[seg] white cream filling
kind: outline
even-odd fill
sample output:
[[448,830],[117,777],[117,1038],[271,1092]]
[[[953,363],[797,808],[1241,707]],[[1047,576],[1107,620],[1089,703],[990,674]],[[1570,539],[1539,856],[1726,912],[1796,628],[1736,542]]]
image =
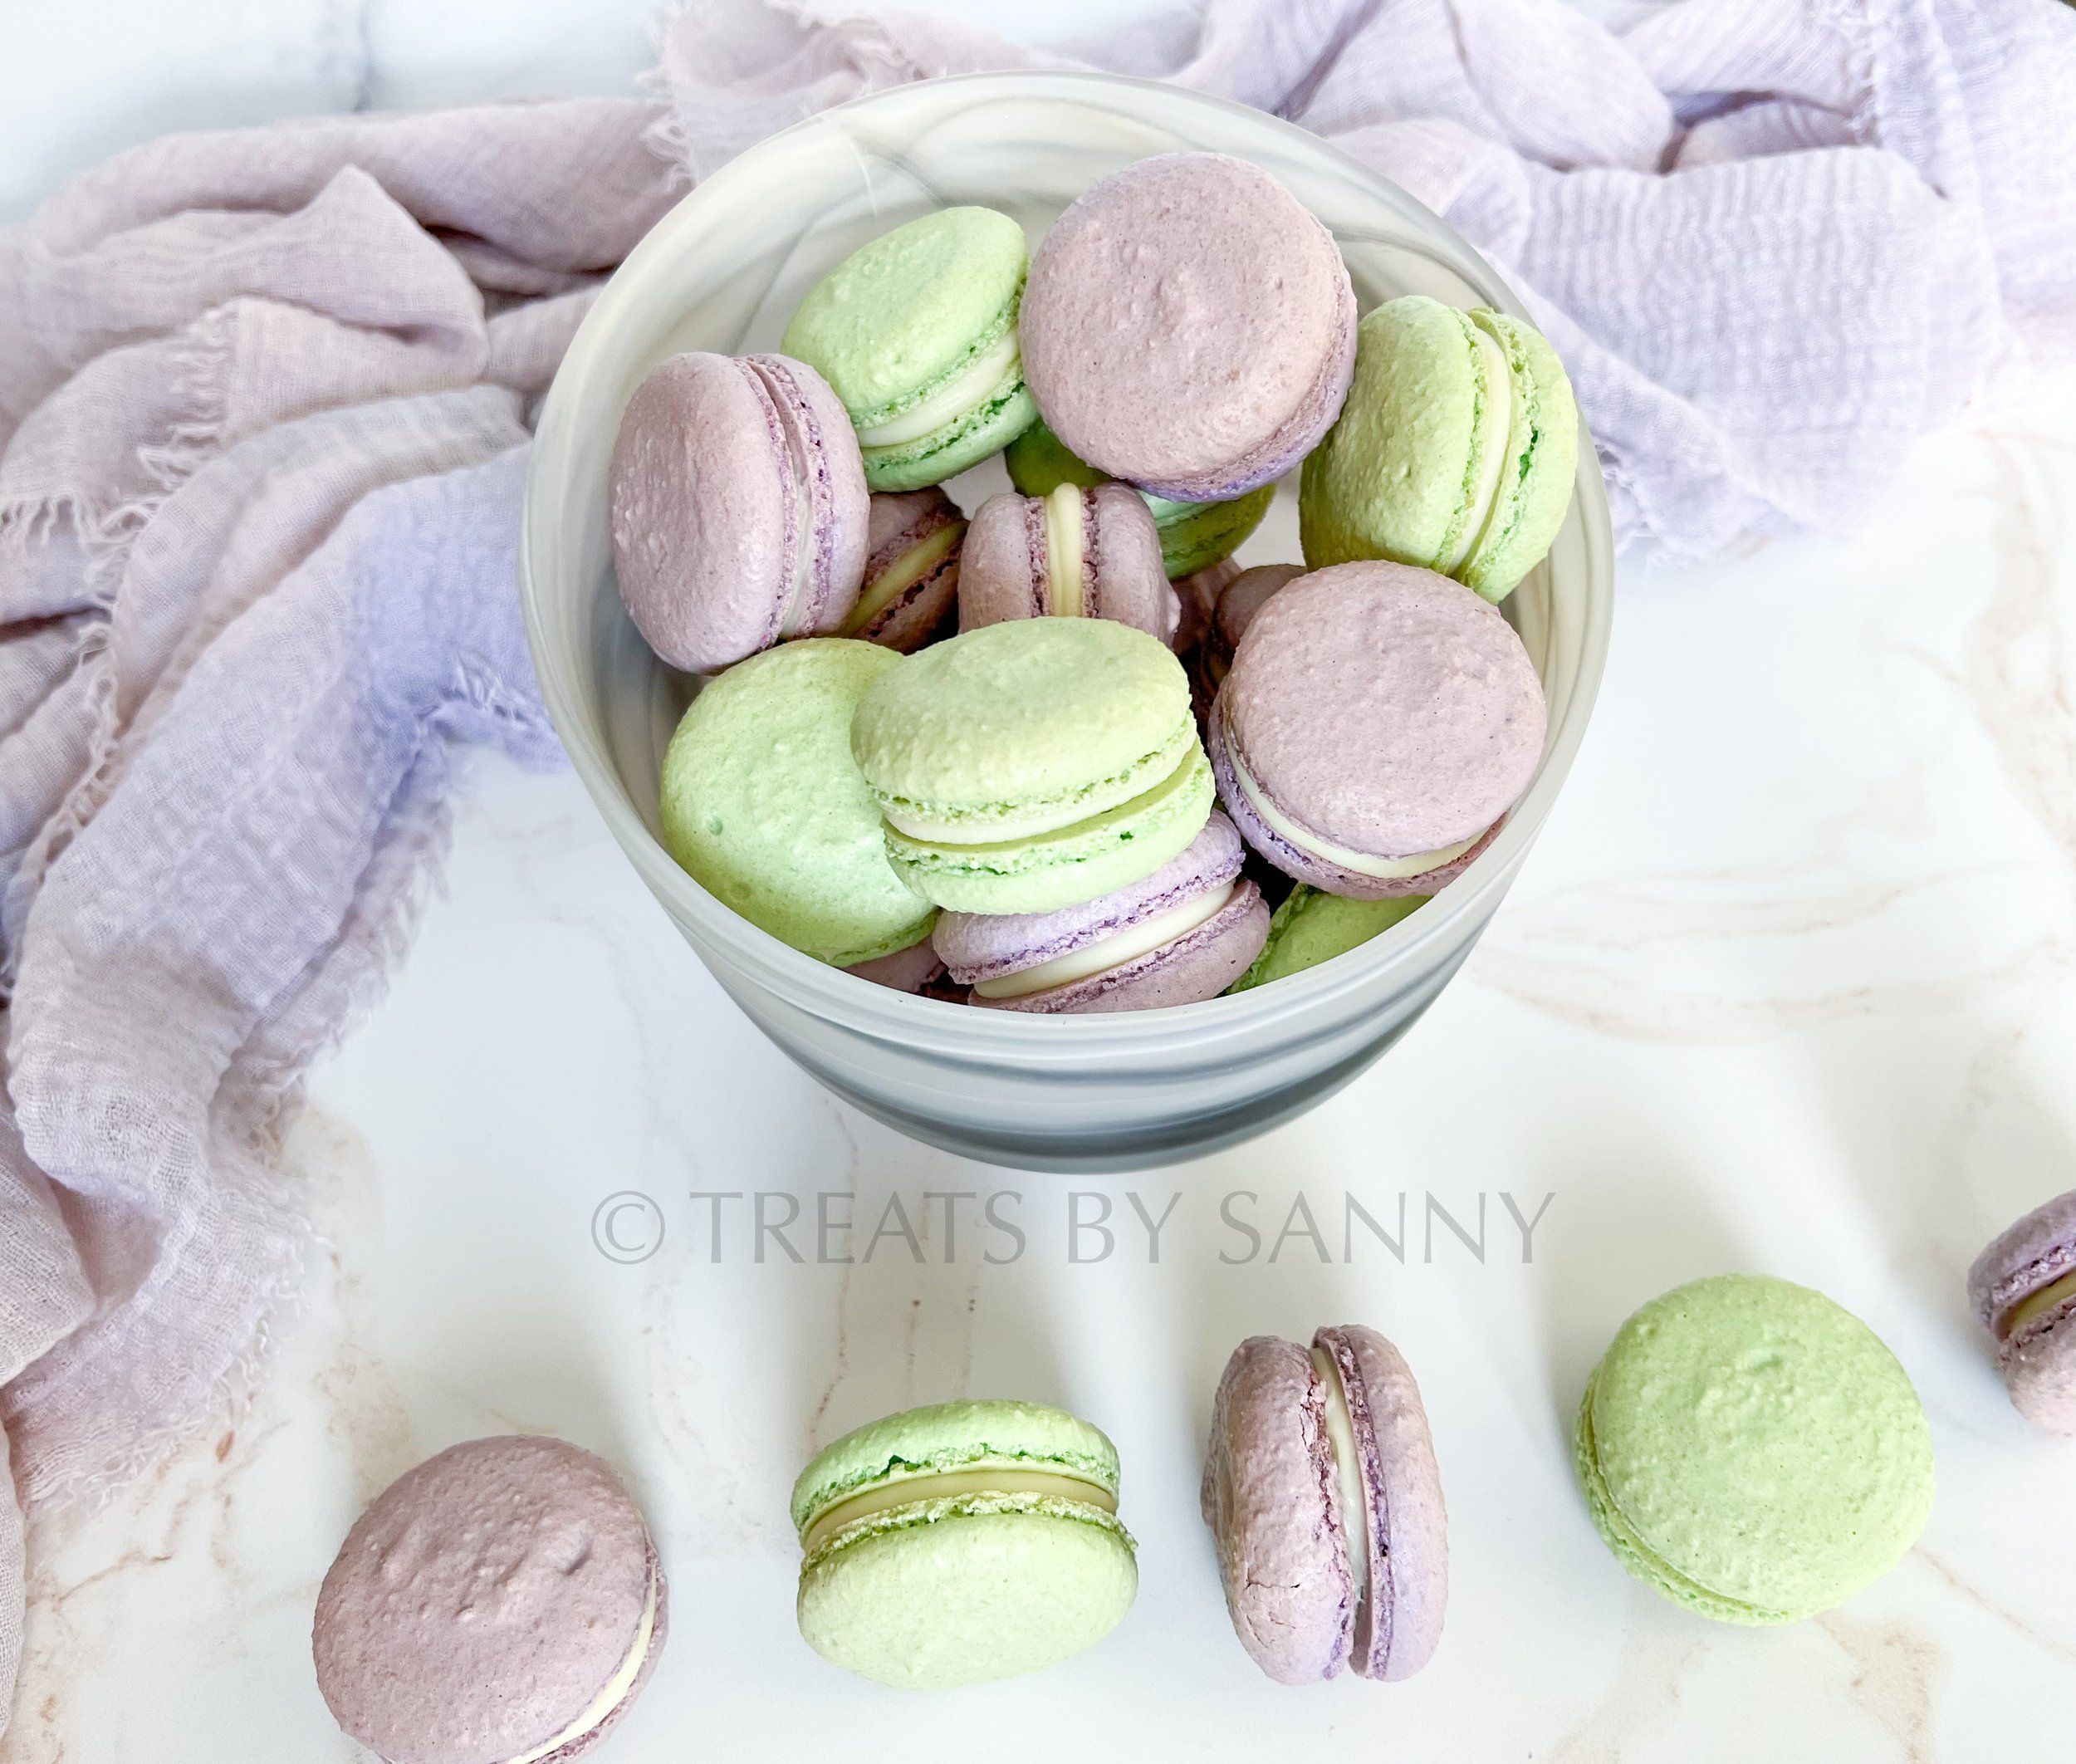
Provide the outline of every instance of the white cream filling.
[[896,446],[919,439],[977,404],[1007,378],[1019,364],[1017,331],[1011,324],[996,343],[933,394],[885,422],[859,431],[860,446],[871,448]]
[[1338,1366],[1327,1350],[1315,1346],[1310,1354],[1325,1390],[1325,1428],[1335,1458],[1344,1532],[1354,1580],[1354,1595],[1358,1611],[1367,1595],[1369,1555],[1368,1516],[1360,1460]]
[[628,1695],[645,1663],[652,1641],[658,1595],[657,1578],[652,1572],[644,1607],[629,1654],[589,1708],[564,1730],[544,1743],[507,1761],[506,1764],[531,1764],[597,1728]]
[[869,1487],[835,1503],[815,1518],[801,1536],[802,1553],[810,1555],[838,1531],[858,1521],[902,1506],[972,1494],[1032,1494],[1072,1501],[1114,1514],[1117,1498],[1108,1488],[1059,1468],[1039,1471],[983,1468],[906,1477]]
[[1230,899],[1235,884],[1229,883],[1090,944],[1027,969],[977,982],[973,989],[977,996],[994,999],[1016,998],[1087,978],[1123,965],[1188,933],[1212,918]]
[[1492,518],[1506,462],[1515,455],[1511,368],[1501,343],[1481,327],[1472,326],[1481,378],[1485,425],[1476,440],[1483,443],[1476,463],[1477,474],[1471,508],[1454,551],[1437,561],[1438,572],[1448,575],[1462,566],[1483,538]]
[[1432,851],[1392,859],[1358,852],[1300,827],[1274,808],[1262,795],[1229,737],[1226,752],[1236,782],[1252,810],[1271,831],[1296,849],[1357,874],[1380,880],[1399,880],[1422,875],[1454,861],[1469,852],[1484,835],[1485,829],[1465,840]]
[[1045,497],[1044,517],[1048,575],[1048,605],[1053,616],[1080,616],[1084,610],[1084,511],[1082,490],[1073,483],[1061,483]]

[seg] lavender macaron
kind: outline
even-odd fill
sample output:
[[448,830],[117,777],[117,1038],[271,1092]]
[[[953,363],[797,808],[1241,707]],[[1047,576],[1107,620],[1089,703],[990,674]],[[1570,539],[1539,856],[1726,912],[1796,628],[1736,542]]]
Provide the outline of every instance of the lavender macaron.
[[1105,617],[1143,630],[1165,644],[1173,644],[1179,618],[1179,604],[1163,566],[1156,525],[1142,497],[1124,484],[1105,483],[1086,488],[1067,482],[1038,498],[1005,493],[991,497],[976,512],[963,547],[958,592],[961,629],[965,631],[1016,619],[1048,616]]
[[1303,566],[1287,564],[1256,566],[1241,571],[1222,585],[1209,608],[1196,654],[1197,670],[1206,703],[1214,697],[1229,672],[1240,642],[1256,614],[1276,592],[1305,574]]
[[1217,1391],[1200,1501],[1213,1534],[1230,1615],[1243,1647],[1271,1679],[1294,1685],[1332,1679],[1349,1666],[1370,1679],[1403,1679],[1431,1658],[1443,1628],[1447,1581],[1446,1511],[1430,1432],[1417,1384],[1398,1350],[1376,1330],[1354,1325],[1320,1329],[1308,1350],[1285,1339],[1258,1335],[1241,1343],[1227,1364]]
[[643,1518],[614,1470],[591,1453],[554,1438],[508,1436],[474,1440],[440,1452],[392,1484],[353,1526],[317,1595],[312,1646],[318,1688],[345,1732],[391,1764],[566,1764],[593,1749],[624,1717],[651,1674],[666,1639],[667,1601],[663,1575]]
[[908,654],[947,631],[957,604],[962,546],[968,526],[957,505],[939,488],[933,487],[910,492],[871,496],[863,583],[856,603],[841,633]]
[[1008,915],[942,914],[932,941],[956,981],[972,986],[972,1005],[1042,1013],[1111,1012],[1191,1003],[1216,997],[1249,968],[1266,940],[1271,915],[1256,885],[1240,875],[1245,851],[1227,817],[1213,812],[1204,829],[1183,852],[1140,881],[1091,901],[1050,913]]
[[1474,859],[1532,779],[1542,753],[1546,713],[1540,679],[1522,642],[1497,610],[1460,582],[1411,566],[1365,561],[1320,570],[1280,587],[1251,616],[1212,711],[1207,739],[1222,805],[1253,849],[1285,873],[1329,893],[1359,899],[1433,894]]
[[1071,453],[1101,471],[1173,501],[1231,501],[1285,474],[1308,453],[1334,422],[1350,385],[1354,358],[1357,304],[1332,234],[1271,174],[1238,158],[1190,151],[1143,159],[1095,184],[1060,216],[1034,255],[1021,311],[1024,374],[1045,422]]
[[1968,1286],[1973,1308],[1995,1343],[1998,1361],[2015,1406],[2032,1422],[2057,1434],[2076,1435],[2076,1190],[2052,1199],[2011,1225],[1983,1251],[1970,1270]]
[[781,355],[729,356],[695,351],[668,358],[639,385],[623,416],[609,471],[610,535],[623,600],[639,631],[665,663],[702,673],[725,668],[789,637],[831,634],[844,626],[859,595],[867,546],[868,497],[859,447],[844,407],[815,370]]

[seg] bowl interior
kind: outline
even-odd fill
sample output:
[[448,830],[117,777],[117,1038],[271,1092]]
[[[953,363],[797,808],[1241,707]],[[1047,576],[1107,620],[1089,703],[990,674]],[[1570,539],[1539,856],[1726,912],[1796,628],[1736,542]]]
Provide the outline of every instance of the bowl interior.
[[[658,662],[624,615],[613,576],[607,527],[606,470],[621,411],[641,378],[668,354],[693,349],[735,353],[776,348],[799,299],[837,262],[879,233],[936,208],[974,203],[1011,213],[1036,243],[1060,210],[1097,179],[1141,157],[1182,149],[1214,149],[1250,159],[1280,179],[1337,237],[1363,310],[1406,292],[1523,312],[1516,298],[1465,243],[1403,192],[1312,135],[1261,112],[1171,86],[1095,75],[986,75],[902,86],[821,115],[761,144],[701,184],[651,233],[605,288],[573,344],[543,407],[528,493],[521,569],[529,632],[549,713],[614,833],[694,945],[761,983],[919,1033],[1024,1038],[1144,1035],[1186,1015],[1283,1012],[1357,969],[1406,958],[1424,939],[1469,935],[1511,875],[1556,791],[1584,728],[1604,652],[1613,577],[1604,491],[1590,446],[1581,445],[1578,495],[1554,550],[1506,604],[1542,675],[1550,708],[1548,747],[1536,781],[1492,848],[1432,904],[1361,949],[1276,987],[1175,1010],[1093,1019],[1037,1019],[907,997],[826,969],[734,917],[677,867],[660,845],[657,801],[662,753],[697,683]],[[1295,473],[1239,557],[1245,564],[1298,559]],[[968,512],[1008,483],[998,458],[953,480],[946,488]]]

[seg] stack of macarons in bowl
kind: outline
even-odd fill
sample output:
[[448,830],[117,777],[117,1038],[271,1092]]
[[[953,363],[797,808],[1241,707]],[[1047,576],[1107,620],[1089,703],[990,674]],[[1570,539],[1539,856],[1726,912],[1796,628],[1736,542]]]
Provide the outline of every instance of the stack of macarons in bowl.
[[[526,590],[542,689],[585,778],[651,885],[751,1017],[833,1089],[926,1139],[1006,1162],[1080,1167],[1148,1161],[1257,1131],[1361,1067],[1439,990],[1510,880],[1582,727],[1604,634],[1604,507],[1558,360],[1466,251],[1461,303],[1404,292],[1371,257],[1391,229],[1349,208],[1348,172],[1301,133],[1182,95],[1065,76],[990,76],[879,96],[794,130],[704,186],[634,255],[601,299],[548,399],[530,493]],[[976,200],[931,199],[864,221],[845,207],[785,249],[751,325],[714,347],[673,272],[722,282],[701,239],[786,174],[786,162],[887,141],[982,87],[1014,86],[1079,150],[1019,161],[959,160]],[[1088,150],[1114,88],[1162,118],[1176,151]],[[1408,228],[1403,198],[1371,180],[1359,197]]]

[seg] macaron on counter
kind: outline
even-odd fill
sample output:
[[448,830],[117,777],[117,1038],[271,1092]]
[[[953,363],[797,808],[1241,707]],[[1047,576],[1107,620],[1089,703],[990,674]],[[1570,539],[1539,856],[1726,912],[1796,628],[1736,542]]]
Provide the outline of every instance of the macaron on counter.
[[[1569,502],[1577,418],[1555,352],[1517,320],[1407,296],[1362,315],[1333,235],[1271,176],[1241,159],[1182,152],[1137,161],[1089,188],[1036,238],[1008,215],[969,205],[923,214],[867,241],[805,292],[772,355],[672,356],[628,403],[610,469],[612,548],[629,616],[693,694],[662,771],[666,847],[714,897],[793,948],[901,991],[1038,1016],[1167,1007],[1266,985],[1357,946],[1350,917],[1302,942],[1305,960],[1261,963],[1270,916],[1300,888],[1351,901],[1430,896],[1471,862],[1529,786],[1543,753],[1542,687],[1526,648],[1491,605],[1549,548]],[[1241,568],[1233,556],[1300,466],[1302,555]],[[999,455],[1013,489],[976,498],[947,482]],[[780,666],[772,656],[835,644],[877,650]],[[1171,873],[1204,835],[1221,872]]]
[[1968,1292],[1972,1309],[1990,1336],[2013,1404],[2023,1416],[2052,1433],[2076,1435],[2076,1190],[2046,1202],[2002,1232],[1979,1256],[1969,1272]]

